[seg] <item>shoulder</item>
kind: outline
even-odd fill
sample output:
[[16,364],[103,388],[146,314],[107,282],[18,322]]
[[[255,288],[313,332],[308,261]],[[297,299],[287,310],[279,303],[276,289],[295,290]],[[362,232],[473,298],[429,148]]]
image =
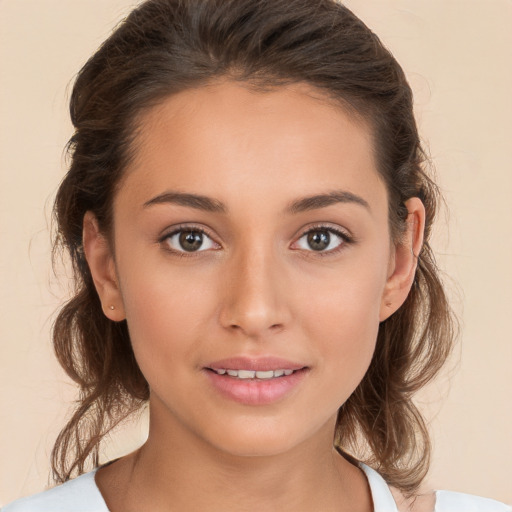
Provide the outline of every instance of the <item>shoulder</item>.
[[94,475],[96,471],[92,471],[51,489],[31,496],[19,499],[2,508],[0,512],[109,512],[98,488],[95,483]]
[[512,507],[506,505],[494,500],[482,497],[458,492],[444,491],[421,493],[409,499],[404,496],[398,489],[390,487],[391,492],[395,500],[398,512],[512,512]]
[[435,512],[512,512],[512,507],[491,499],[462,493],[447,491],[436,491],[436,505]]
[[421,491],[411,498],[407,498],[400,490],[388,485],[381,475],[371,468],[361,463],[359,465],[367,475],[375,507],[375,512],[512,512],[512,507],[503,503],[487,498],[456,492],[442,490],[425,492]]

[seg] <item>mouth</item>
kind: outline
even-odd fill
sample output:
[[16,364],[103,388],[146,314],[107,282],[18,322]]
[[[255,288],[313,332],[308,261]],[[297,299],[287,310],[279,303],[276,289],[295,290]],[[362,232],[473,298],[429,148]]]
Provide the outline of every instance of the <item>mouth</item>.
[[289,376],[300,370],[282,369],[263,371],[248,370],[238,369],[239,370],[219,368],[220,369],[207,368],[207,369],[219,375],[225,375],[236,379],[247,380],[267,380]]
[[276,358],[253,359],[249,358],[233,358],[213,363],[204,368],[214,389],[225,398],[248,405],[260,405],[269,404],[284,399],[301,384],[309,370],[307,366]]

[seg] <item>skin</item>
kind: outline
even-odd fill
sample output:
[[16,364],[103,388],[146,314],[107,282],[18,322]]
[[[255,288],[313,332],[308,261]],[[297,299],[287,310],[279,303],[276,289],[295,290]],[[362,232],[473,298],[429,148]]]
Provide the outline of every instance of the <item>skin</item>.
[[[359,384],[370,363],[380,322],[395,312],[405,300],[413,281],[424,225],[424,207],[418,198],[409,199],[407,230],[400,245],[392,242],[388,226],[386,189],[376,170],[370,129],[304,83],[260,93],[226,80],[171,96],[143,116],[134,156],[114,200],[114,243],[110,245],[90,211],[84,217],[84,249],[105,314],[113,321],[127,320],[137,361],[151,388],[149,439],[139,450],[98,471],[96,481],[111,511],[229,510],[372,511],[371,497],[364,473],[333,451],[332,442],[337,410]],[[308,369],[299,385],[282,399],[268,405],[243,405],[221,395],[211,384],[203,368],[213,361],[238,356],[276,356],[300,363]],[[347,192],[360,198],[300,212],[285,211],[297,199],[334,191]],[[225,212],[213,212],[156,199],[171,191],[206,196],[224,204]],[[177,227],[206,229],[198,252],[186,252],[176,236],[164,238]],[[348,239],[331,233],[328,250],[313,251],[305,233],[313,229],[316,235],[328,229],[340,230]]]

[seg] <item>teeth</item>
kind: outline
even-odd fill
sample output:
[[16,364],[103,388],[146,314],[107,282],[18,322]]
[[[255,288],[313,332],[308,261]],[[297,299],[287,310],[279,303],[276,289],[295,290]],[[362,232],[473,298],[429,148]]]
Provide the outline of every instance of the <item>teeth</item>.
[[277,377],[288,376],[292,374],[295,370],[288,369],[284,370],[284,369],[265,371],[240,370],[224,369],[213,369],[217,374],[222,375],[226,374],[232,377],[235,377],[241,379],[259,379],[264,380],[273,378]]
[[242,370],[238,370],[238,378],[243,379],[251,379],[255,377],[256,372],[254,371]]
[[256,377],[260,379],[269,379],[274,377],[274,371],[257,371],[256,373]]

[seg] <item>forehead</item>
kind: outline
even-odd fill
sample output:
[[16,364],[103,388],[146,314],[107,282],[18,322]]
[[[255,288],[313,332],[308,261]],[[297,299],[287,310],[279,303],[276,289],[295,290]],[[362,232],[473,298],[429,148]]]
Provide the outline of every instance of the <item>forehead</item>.
[[169,189],[189,191],[217,197],[266,196],[270,200],[279,189],[283,196],[303,195],[305,191],[312,193],[341,187],[353,193],[371,195],[378,189],[382,194],[382,185],[376,169],[370,128],[361,120],[352,115],[317,89],[303,83],[275,88],[268,92],[258,92],[238,83],[224,81],[174,94],[146,112],[141,116],[134,148],[134,159],[127,172],[125,185],[138,195],[151,196]]

